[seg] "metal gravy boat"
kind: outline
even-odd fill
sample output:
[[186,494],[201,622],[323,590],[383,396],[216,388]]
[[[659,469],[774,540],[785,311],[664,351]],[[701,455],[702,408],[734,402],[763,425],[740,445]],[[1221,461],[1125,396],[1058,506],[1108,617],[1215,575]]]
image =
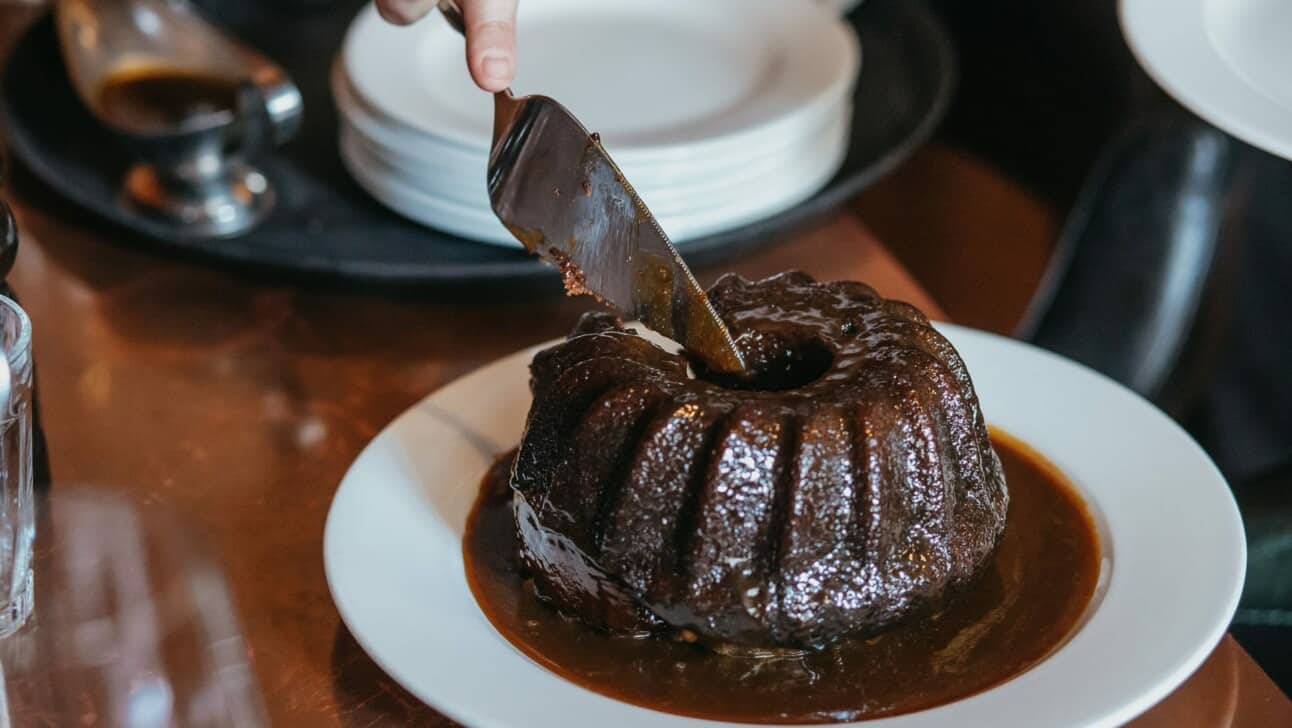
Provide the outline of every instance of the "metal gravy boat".
[[186,0],[59,0],[54,13],[62,51],[72,84],[87,109],[118,136],[137,161],[124,175],[120,205],[178,224],[182,235],[197,237],[233,236],[249,230],[269,213],[276,199],[268,179],[251,164],[258,154],[293,137],[300,125],[304,104],[299,90],[281,67],[204,20]]

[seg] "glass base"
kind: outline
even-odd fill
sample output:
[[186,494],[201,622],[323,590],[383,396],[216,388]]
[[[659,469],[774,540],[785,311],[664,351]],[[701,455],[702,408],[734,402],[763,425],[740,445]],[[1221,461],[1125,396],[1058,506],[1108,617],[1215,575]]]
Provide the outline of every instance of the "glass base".
[[15,598],[2,608],[0,608],[0,638],[6,637],[14,633],[22,627],[29,617],[34,606],[33,583],[33,574],[30,569],[26,575],[25,584],[16,593]]

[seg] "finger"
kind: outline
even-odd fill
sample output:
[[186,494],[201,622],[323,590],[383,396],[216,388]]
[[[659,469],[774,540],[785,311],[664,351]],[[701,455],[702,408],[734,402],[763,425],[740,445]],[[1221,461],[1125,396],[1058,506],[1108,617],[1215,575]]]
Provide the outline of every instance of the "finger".
[[376,6],[380,15],[389,22],[400,25],[410,24],[420,19],[429,13],[436,5],[436,0],[376,0]]
[[467,32],[467,61],[472,76],[478,86],[487,91],[496,92],[510,86],[515,74],[515,20],[517,0],[468,0],[464,4],[464,16]]

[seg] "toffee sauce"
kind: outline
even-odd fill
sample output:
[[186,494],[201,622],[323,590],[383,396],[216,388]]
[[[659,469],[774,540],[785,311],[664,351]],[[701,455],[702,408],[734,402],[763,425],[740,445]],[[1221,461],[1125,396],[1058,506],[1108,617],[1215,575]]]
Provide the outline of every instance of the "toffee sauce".
[[912,619],[874,637],[846,640],[818,651],[795,657],[737,657],[718,654],[698,645],[665,639],[618,636],[598,631],[562,615],[535,595],[517,565],[515,528],[508,479],[514,452],[500,459],[488,473],[469,518],[463,544],[467,578],[477,602],[496,629],[517,648],[556,674],[600,694],[655,710],[706,719],[758,723],[831,723],[890,716],[935,707],[981,692],[1020,674],[1065,642],[1087,607],[1099,578],[1100,554],[1094,523],[1074,489],[1053,465],[1016,438],[994,430],[991,437],[1005,470],[1010,496],[1007,527],[984,575],[939,613]]
[[101,82],[97,90],[98,105],[104,115],[118,123],[135,128],[164,129],[181,125],[190,118],[207,113],[235,110],[238,99],[238,84],[234,81],[213,75],[170,67],[145,65],[112,71]]

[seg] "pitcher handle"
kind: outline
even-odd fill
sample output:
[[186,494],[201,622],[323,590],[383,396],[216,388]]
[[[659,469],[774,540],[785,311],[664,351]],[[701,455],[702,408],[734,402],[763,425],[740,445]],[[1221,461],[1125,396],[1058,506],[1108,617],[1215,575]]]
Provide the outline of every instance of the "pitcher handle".
[[240,83],[237,100],[237,112],[240,128],[239,137],[230,155],[243,160],[252,160],[268,148],[282,144],[291,139],[301,126],[303,114],[303,101],[299,89],[283,74],[275,68],[260,68],[254,77]]

